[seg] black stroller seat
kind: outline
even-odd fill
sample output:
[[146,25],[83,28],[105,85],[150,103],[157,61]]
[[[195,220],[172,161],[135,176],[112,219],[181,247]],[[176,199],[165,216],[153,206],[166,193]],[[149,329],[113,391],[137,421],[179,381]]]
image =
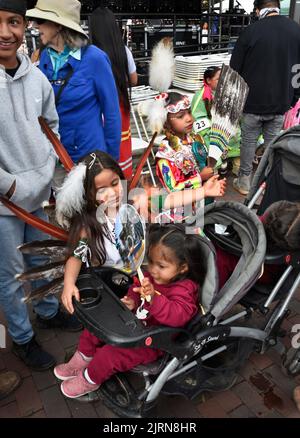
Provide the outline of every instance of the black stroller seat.
[[[84,292],[82,302],[73,302],[77,316],[91,332],[107,343],[127,348],[142,346],[159,349],[163,352],[162,358],[153,363],[136,367],[133,372],[116,374],[101,385],[97,393],[111,409],[121,416],[148,416],[160,393],[179,394],[191,398],[195,397],[204,390],[222,390],[232,384],[237,370],[244,362],[258,341],[262,341],[266,335],[262,332],[244,327],[234,327],[226,321],[226,314],[247,292],[257,280],[264,259],[266,242],[263,227],[256,215],[243,205],[236,203],[218,202],[205,207],[204,226],[219,223],[232,227],[238,234],[243,247],[241,259],[232,277],[219,291],[214,248],[208,237],[199,237],[206,267],[206,275],[200,291],[199,302],[199,312],[187,326],[182,328],[173,328],[165,326],[145,326],[120,300],[131,283],[131,279],[124,274],[110,268],[90,269],[81,273],[77,283],[80,293]],[[134,376],[144,381],[144,388],[136,388]],[[122,290],[118,286],[118,276],[125,276],[121,282]]]
[[[259,309],[262,313],[266,312],[265,301],[271,295],[273,290],[277,287],[278,291],[274,297],[274,301],[286,298],[298,276],[300,269],[300,252],[290,253],[281,253],[266,254],[265,264],[276,265],[282,266],[282,271],[274,274],[273,281],[269,284],[260,283],[259,281],[253,286],[248,294],[241,300],[241,304],[248,308],[251,307]],[[281,281],[283,277],[285,281]],[[276,286],[280,283],[280,287]]]
[[[287,295],[297,276],[298,271],[300,268],[300,256],[299,252],[284,252],[278,249],[271,252],[266,252],[264,260],[264,266],[269,265],[275,265],[282,268],[274,272],[270,283],[268,284],[258,281],[253,285],[248,293],[241,298],[240,303],[247,308],[253,308],[265,311],[264,306],[266,299],[271,293],[279,279],[287,267],[293,267],[294,271],[288,275],[285,281],[281,286],[276,296],[277,300]],[[222,234],[216,230],[215,224],[209,224],[205,226],[205,234],[210,238],[214,245],[220,248],[226,252],[240,258],[242,256],[243,252],[242,244],[238,234],[233,226],[228,226]],[[263,268],[261,275],[263,274],[264,270]]]
[[255,202],[258,197],[263,193],[262,199],[258,208],[258,214],[260,215],[273,203],[277,201],[284,200],[292,202],[300,202],[300,151],[299,147],[300,135],[300,125],[291,128],[278,135],[271,143],[266,150],[253,178],[250,191],[246,199],[245,203],[251,205]]

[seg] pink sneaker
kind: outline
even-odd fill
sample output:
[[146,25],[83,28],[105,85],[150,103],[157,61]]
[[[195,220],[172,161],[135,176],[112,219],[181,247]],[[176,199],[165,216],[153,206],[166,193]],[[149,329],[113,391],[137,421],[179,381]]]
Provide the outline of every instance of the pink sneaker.
[[85,360],[77,350],[68,363],[64,363],[57,366],[53,370],[56,377],[61,380],[68,380],[68,379],[76,377],[82,370],[86,368],[91,359],[89,360]]
[[62,382],[61,386],[61,390],[64,395],[69,398],[77,398],[86,394],[92,392],[96,390],[100,387],[100,385],[94,384],[90,384],[85,378],[82,370],[77,376],[71,379]]

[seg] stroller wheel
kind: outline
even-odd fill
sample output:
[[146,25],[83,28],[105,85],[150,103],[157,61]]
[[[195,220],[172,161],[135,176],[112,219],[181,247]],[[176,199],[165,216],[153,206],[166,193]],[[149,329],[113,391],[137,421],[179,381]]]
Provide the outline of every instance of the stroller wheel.
[[287,353],[283,356],[282,367],[284,373],[289,376],[295,376],[300,373],[300,349],[298,349],[290,348]]
[[137,395],[129,382],[124,375],[120,375],[116,374],[109,379],[101,385],[98,391],[101,398],[106,406],[114,412],[121,417],[137,418],[141,417],[141,413],[142,403],[138,400]]
[[128,407],[130,402],[130,393],[129,388],[127,388],[122,379],[121,379],[116,375],[104,382],[105,389],[115,401],[118,406],[125,408],[123,407]]

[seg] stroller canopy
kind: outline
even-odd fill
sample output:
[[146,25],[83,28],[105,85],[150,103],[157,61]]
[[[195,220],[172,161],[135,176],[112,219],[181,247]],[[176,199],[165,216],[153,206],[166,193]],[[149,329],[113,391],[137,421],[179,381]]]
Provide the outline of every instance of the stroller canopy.
[[[253,178],[250,191],[246,198],[246,202],[251,200],[257,191],[262,182],[266,180],[268,185],[264,198],[268,196],[268,200],[263,200],[264,209],[273,202],[281,200],[297,201],[300,200],[300,127],[299,124],[282,133],[274,139],[264,153],[259,165]],[[263,213],[262,208],[259,213]]]
[[[221,290],[218,290],[218,277],[215,257],[212,251],[206,256],[207,266],[207,274],[201,292],[201,303],[206,312],[210,311],[217,320],[242,298],[253,285],[261,274],[266,250],[266,240],[264,228],[256,214],[240,203],[234,202],[219,201],[205,207],[204,220],[205,227],[211,224],[219,224],[230,226],[233,231],[230,235],[224,235],[224,241],[222,247],[230,253],[233,247],[240,252],[240,259],[232,275],[224,285]],[[218,240],[222,239],[222,235],[218,235]]]

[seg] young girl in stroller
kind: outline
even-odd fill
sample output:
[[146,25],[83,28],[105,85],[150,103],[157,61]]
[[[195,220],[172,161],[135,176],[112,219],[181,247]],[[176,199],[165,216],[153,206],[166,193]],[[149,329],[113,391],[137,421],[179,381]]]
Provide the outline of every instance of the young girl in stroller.
[[[205,275],[201,255],[201,243],[196,235],[186,235],[183,227],[171,224],[165,226],[153,225],[149,233],[148,272],[140,285],[132,286],[122,301],[130,310],[135,311],[141,303],[141,294],[150,296],[144,307],[149,312],[145,321],[146,326],[157,325],[165,325],[173,327],[183,327],[194,317],[198,310],[198,288]],[[85,329],[80,338],[78,348],[74,355],[68,363],[59,365],[54,368],[54,375],[62,381],[61,389],[65,397],[76,398],[98,389],[101,384],[115,373],[127,371],[138,365],[153,362],[163,353],[159,350],[142,347],[129,349],[105,344],[95,336]],[[63,301],[68,300],[67,295],[73,290],[65,288],[63,294]],[[70,271],[67,267],[65,277],[67,285],[70,280]]]
[[[103,152],[96,152],[91,154],[70,173],[57,197],[57,218],[59,223],[69,228],[69,255],[65,266],[64,285],[62,296],[62,303],[71,314],[74,310],[72,299],[79,301],[80,297],[76,282],[83,263],[87,261],[92,265],[122,267],[122,260],[117,247],[114,228],[116,216],[123,197],[121,181],[123,177],[121,169],[113,159]],[[150,235],[149,260],[149,273],[140,286],[133,289],[123,298],[123,302],[129,309],[136,310],[141,303],[139,292],[150,297],[150,302],[144,305],[149,312],[149,317],[145,323],[152,325],[162,324],[174,327],[182,327],[197,313],[198,287],[204,275],[201,259],[201,246],[197,236],[193,235],[186,236],[182,227],[174,225],[156,228]],[[97,389],[102,382],[118,371],[125,371],[137,365],[154,361],[161,354],[159,350],[144,347],[131,350],[105,345],[85,329],[80,339],[78,350],[69,363],[57,366],[54,371],[55,375],[62,380],[62,391],[67,397],[76,398]],[[101,206],[101,221],[99,215],[98,206]],[[218,181],[214,179],[213,185],[219,185]]]

